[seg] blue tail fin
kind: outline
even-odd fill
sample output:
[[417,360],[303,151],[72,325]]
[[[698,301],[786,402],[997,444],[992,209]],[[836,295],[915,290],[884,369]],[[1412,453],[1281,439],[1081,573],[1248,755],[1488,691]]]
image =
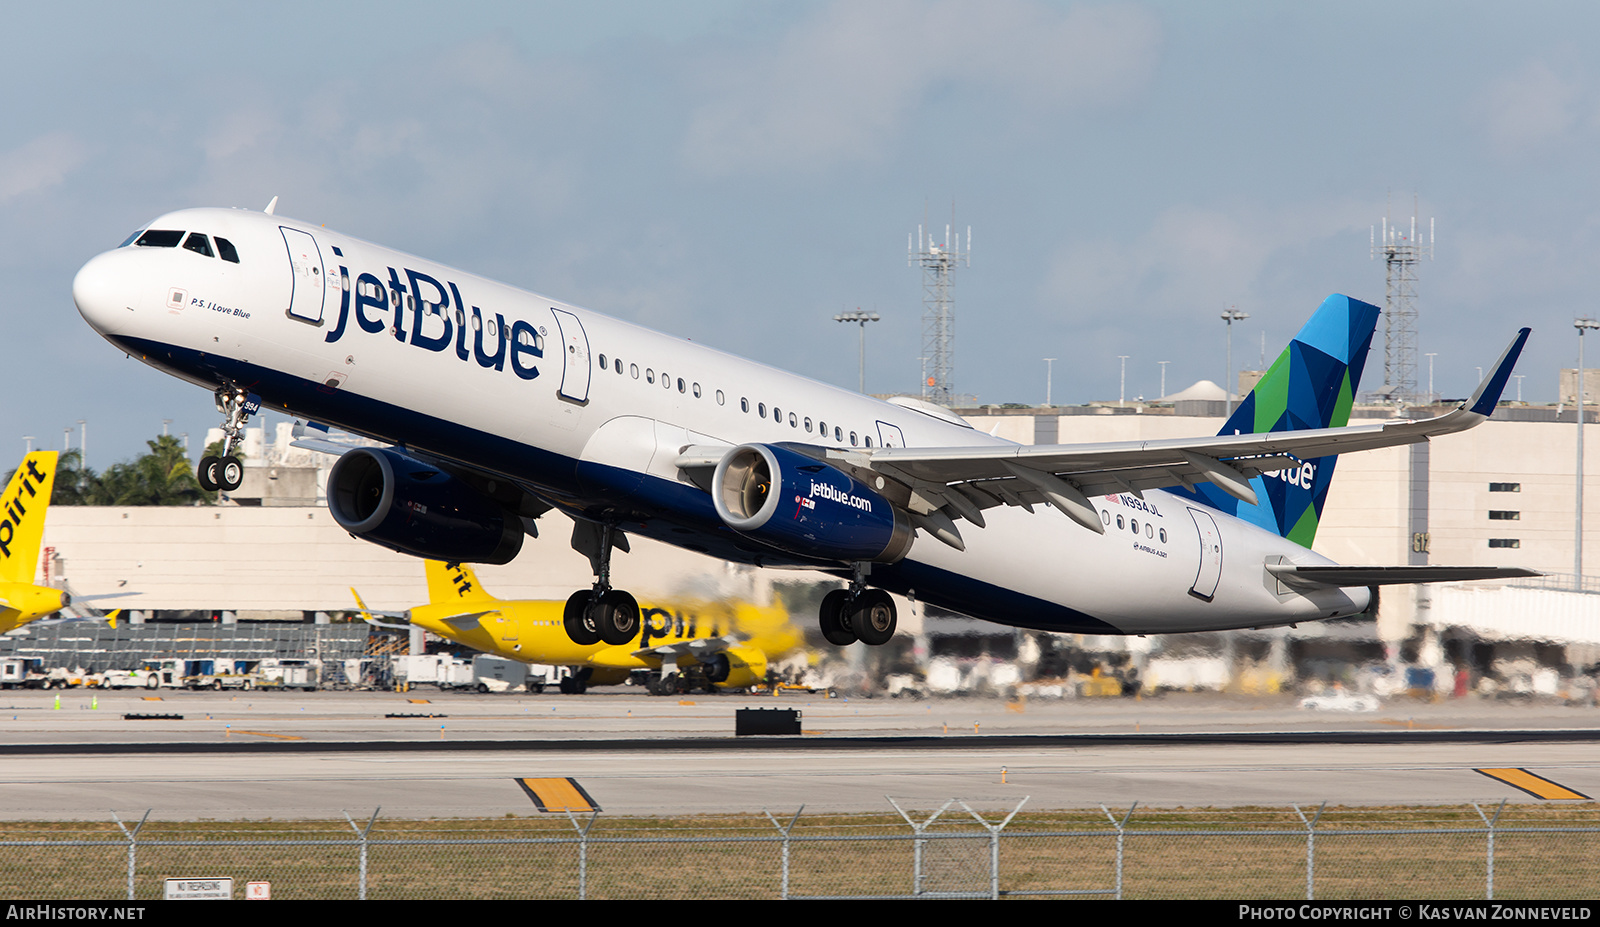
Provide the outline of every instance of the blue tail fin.
[[[1329,296],[1239,406],[1219,434],[1261,433],[1346,426],[1380,312],[1376,306],[1340,295]],[[1306,461],[1297,469],[1265,474],[1250,480],[1259,501],[1255,506],[1240,501],[1208,483],[1197,485],[1192,495],[1209,506],[1258,525],[1309,548],[1315,535],[1337,459],[1336,455]]]

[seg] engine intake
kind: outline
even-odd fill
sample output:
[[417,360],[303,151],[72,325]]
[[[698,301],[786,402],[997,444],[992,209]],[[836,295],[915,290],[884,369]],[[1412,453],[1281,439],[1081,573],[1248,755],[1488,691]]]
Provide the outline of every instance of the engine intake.
[[740,534],[785,552],[827,560],[896,562],[908,554],[914,535],[906,514],[873,489],[840,469],[780,446],[753,444],[734,448],[719,462],[713,477],[711,492],[718,515],[729,527]]
[[509,563],[520,551],[524,535],[520,519],[497,503],[441,470],[393,449],[358,448],[345,453],[329,472],[328,505],[334,520],[352,535],[404,553],[435,560],[499,564]]

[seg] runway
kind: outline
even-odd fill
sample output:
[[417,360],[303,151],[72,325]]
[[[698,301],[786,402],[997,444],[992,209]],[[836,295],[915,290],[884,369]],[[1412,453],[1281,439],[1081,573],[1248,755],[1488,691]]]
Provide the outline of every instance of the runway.
[[[1184,696],[1149,701],[1087,700],[1010,704],[994,700],[897,701],[719,696],[665,699],[611,693],[580,696],[358,693],[244,694],[163,692],[159,702],[128,691],[99,694],[70,691],[55,709],[54,692],[0,693],[0,783],[8,796],[0,819],[106,819],[112,809],[164,819],[325,818],[383,810],[384,817],[498,817],[536,813],[516,778],[573,776],[607,814],[681,814],[889,810],[886,796],[919,807],[958,797],[988,807],[1054,808],[1108,806],[1360,805],[1538,801],[1525,792],[1474,770],[1491,767],[1522,768],[1586,796],[1600,796],[1597,711],[1546,704],[1399,703],[1362,715],[1302,712],[1290,700]],[[805,735],[785,738],[734,738],[733,713],[743,707],[800,709]],[[131,714],[181,714],[182,719],[124,718]]]

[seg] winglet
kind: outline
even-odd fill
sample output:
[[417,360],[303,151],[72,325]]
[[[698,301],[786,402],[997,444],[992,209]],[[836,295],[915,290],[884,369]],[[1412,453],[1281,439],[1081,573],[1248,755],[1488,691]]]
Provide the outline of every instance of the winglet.
[[108,613],[106,617],[109,627],[113,629],[117,628],[118,617],[121,613],[122,609],[115,609]]
[[371,623],[375,621],[367,606],[353,587],[350,590],[353,596],[364,621]]
[[1491,416],[1500,399],[1522,350],[1531,332],[1530,328],[1524,327],[1505,350],[1488,376],[1478,387],[1466,404],[1468,411],[1487,417]]

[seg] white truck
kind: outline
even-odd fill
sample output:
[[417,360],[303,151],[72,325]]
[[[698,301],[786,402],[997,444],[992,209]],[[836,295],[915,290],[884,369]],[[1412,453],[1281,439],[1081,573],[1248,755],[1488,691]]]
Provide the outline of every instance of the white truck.
[[472,662],[448,654],[425,654],[393,657],[396,682],[412,686],[420,684],[430,684],[442,690],[470,688],[476,685]]
[[265,689],[299,689],[312,692],[320,687],[321,664],[318,660],[295,658],[267,658],[259,661],[256,667],[256,686]]

